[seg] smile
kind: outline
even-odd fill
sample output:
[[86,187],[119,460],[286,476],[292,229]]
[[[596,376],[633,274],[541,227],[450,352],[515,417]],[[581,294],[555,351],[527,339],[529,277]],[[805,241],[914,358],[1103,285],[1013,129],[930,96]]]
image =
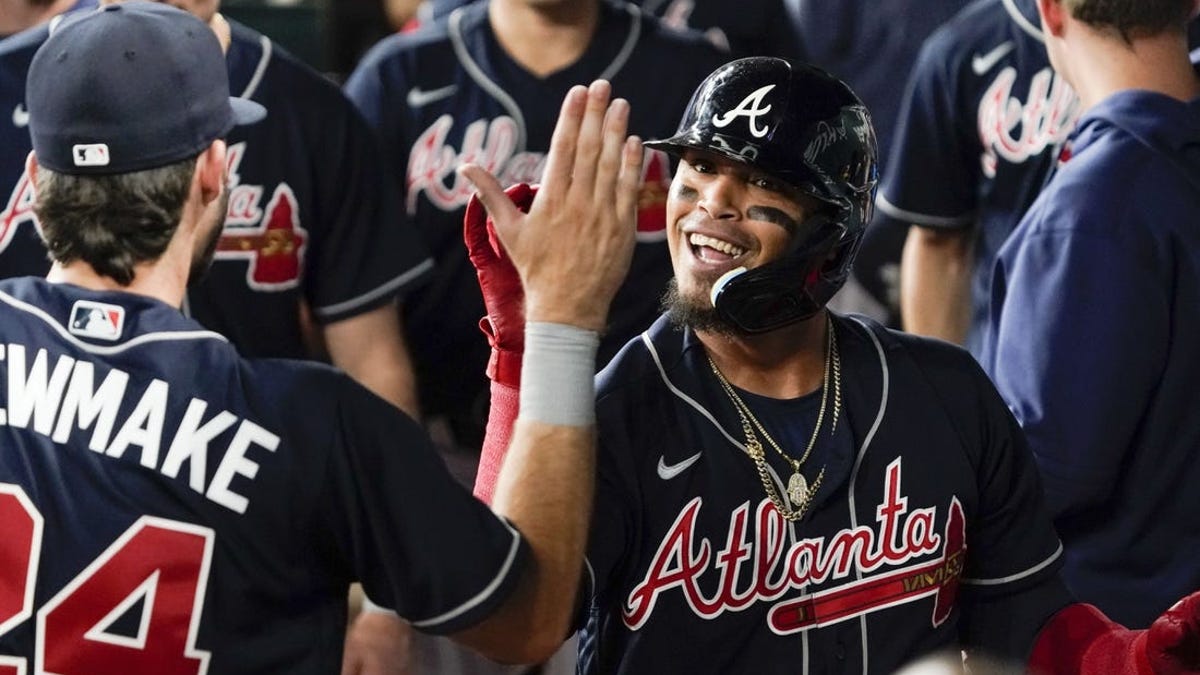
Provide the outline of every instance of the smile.
[[706,262],[723,262],[737,258],[744,254],[747,250],[732,243],[699,233],[691,233],[688,240],[698,258]]

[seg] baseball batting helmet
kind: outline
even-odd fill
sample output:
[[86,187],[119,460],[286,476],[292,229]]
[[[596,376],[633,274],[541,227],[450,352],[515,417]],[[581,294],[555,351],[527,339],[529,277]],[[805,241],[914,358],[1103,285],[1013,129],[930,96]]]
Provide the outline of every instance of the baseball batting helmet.
[[829,206],[809,215],[789,252],[779,259],[750,271],[740,267],[723,276],[714,286],[711,299],[718,314],[748,333],[765,332],[811,316],[820,310],[846,281],[872,211],[878,171],[875,133],[866,107],[846,84],[817,67],[773,57],[753,57],[733,61],[712,72],[693,94],[675,137],[645,144],[677,156],[690,149],[714,153],[730,160],[759,167]]

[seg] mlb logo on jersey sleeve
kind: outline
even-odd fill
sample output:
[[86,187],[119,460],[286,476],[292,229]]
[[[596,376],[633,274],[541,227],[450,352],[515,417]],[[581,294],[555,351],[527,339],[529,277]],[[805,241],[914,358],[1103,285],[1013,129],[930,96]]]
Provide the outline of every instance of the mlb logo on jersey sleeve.
[[124,324],[125,308],[115,305],[79,300],[72,307],[68,328],[70,333],[84,337],[112,341],[118,340],[121,336]]

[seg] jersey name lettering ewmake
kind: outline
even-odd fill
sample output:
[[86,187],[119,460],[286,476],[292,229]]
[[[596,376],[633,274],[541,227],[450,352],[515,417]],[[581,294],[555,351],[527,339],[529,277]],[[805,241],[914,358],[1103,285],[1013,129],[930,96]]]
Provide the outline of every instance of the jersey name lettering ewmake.
[[[254,423],[223,410],[205,420],[208,402],[192,397],[181,420],[167,420],[170,385],[156,378],[142,390],[134,408],[120,420],[117,415],[135,399],[137,388],[130,386],[130,374],[118,369],[110,369],[97,387],[96,364],[64,355],[52,357],[47,349],[27,350],[23,344],[0,345],[0,361],[7,360],[9,377],[6,382],[8,409],[0,408],[0,425],[29,429],[64,444],[74,431],[92,429],[88,449],[119,460],[134,446],[140,447],[140,464],[171,478],[177,478],[185,461],[189,463],[188,485],[214,503],[243,514],[250,502],[230,487],[238,475],[253,481],[258,471],[258,464],[247,456],[252,447],[274,453],[280,442],[279,436]],[[230,430],[235,429],[211,481],[205,485],[209,444]],[[163,440],[171,439],[163,456]]]

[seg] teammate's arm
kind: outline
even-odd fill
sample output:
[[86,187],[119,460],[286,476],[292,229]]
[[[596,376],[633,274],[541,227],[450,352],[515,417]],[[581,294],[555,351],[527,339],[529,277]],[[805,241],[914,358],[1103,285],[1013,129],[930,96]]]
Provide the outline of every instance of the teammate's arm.
[[415,419],[421,419],[416,391],[414,368],[401,325],[400,313],[394,303],[387,303],[370,311],[327,324],[323,328],[323,334],[332,362],[370,390],[407,413]]
[[493,658],[534,662],[549,658],[569,633],[575,613],[594,491],[595,456],[594,387],[595,350],[612,299],[630,264],[634,242],[634,223],[643,152],[637,138],[627,138],[628,103],[620,100],[609,103],[611,86],[601,80],[586,90],[577,86],[567,96],[552,140],[542,187],[526,215],[520,212],[493,177],[474,165],[462,171],[479,189],[480,199],[492,214],[498,235],[520,275],[525,292],[526,333],[519,414],[491,506],[513,523],[527,540],[533,560],[513,595],[494,616],[454,637]]
[[903,327],[907,332],[939,338],[960,345],[964,343],[971,316],[971,279],[973,268],[972,228],[930,228],[915,225],[910,226],[903,250],[900,271],[900,299]]

